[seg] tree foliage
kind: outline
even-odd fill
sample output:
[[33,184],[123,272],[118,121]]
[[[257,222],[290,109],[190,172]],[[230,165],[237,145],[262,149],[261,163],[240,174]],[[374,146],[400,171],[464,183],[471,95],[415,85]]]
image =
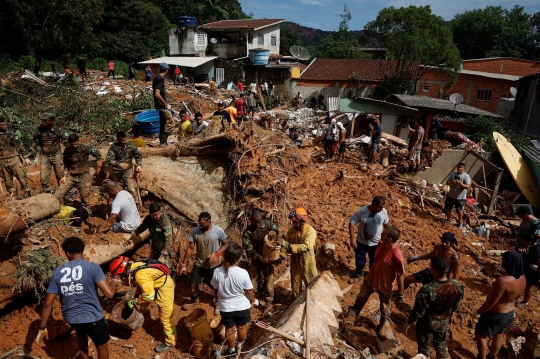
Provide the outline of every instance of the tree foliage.
[[412,76],[409,72],[400,72],[402,73],[397,73],[391,76],[385,76],[376,86],[371,94],[371,98],[382,100],[387,100],[391,95],[396,94],[402,94],[413,89],[414,84]]
[[451,23],[454,40],[459,49],[461,56],[465,59],[493,57],[512,57],[536,60],[540,60],[540,12],[533,15],[525,13],[523,7],[516,5],[508,11],[499,6],[488,6],[484,9],[476,9],[455,15]]
[[430,5],[424,6],[413,6],[398,8],[391,7],[381,10],[375,20],[368,23],[364,28],[366,36],[371,37],[381,38],[382,42],[388,49],[388,59],[396,60],[398,73],[405,67],[406,62],[417,61],[424,65],[434,66],[446,72],[453,72],[458,71],[461,61],[458,50],[452,40],[452,33],[442,18],[431,13]]
[[360,43],[355,35],[349,29],[349,23],[352,18],[352,15],[345,5],[343,12],[340,16],[342,19],[339,26],[339,30],[335,33],[328,36],[323,40],[321,45],[314,55],[315,57],[332,58],[350,59],[365,58],[366,56],[361,49]]
[[291,46],[296,45],[300,45],[301,43],[299,36],[295,34],[291,31],[287,25],[280,25],[280,55],[289,55]]
[[484,141],[483,150],[490,152],[498,152],[493,136],[493,132],[498,132],[504,136],[519,150],[524,145],[531,142],[523,136],[512,130],[507,126],[503,119],[487,117],[481,115],[479,116],[470,116],[464,119],[463,124],[469,128],[467,133],[472,140],[477,142]]

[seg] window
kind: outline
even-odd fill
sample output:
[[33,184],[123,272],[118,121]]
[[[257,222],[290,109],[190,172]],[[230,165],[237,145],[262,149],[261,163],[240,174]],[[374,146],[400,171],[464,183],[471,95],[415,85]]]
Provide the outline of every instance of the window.
[[425,92],[429,92],[430,90],[430,86],[426,85],[424,85],[423,88],[423,90],[421,91]]
[[206,43],[206,33],[197,33],[197,45],[205,45]]
[[277,36],[273,36],[275,35],[271,36],[271,46],[277,46]]
[[492,90],[483,89],[479,89],[478,91],[477,89],[477,99],[480,100],[487,101],[491,100],[492,92]]
[[264,45],[264,35],[262,34],[258,34],[258,45]]

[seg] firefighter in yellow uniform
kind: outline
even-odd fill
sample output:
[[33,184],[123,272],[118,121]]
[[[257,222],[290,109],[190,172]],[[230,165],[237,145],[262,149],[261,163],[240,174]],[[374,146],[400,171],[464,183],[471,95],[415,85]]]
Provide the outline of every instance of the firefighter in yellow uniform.
[[289,214],[292,225],[285,235],[285,239],[278,240],[282,246],[282,255],[289,254],[291,255],[290,269],[292,294],[295,298],[302,290],[302,283],[306,286],[319,274],[316,267],[315,250],[317,234],[314,228],[306,223],[308,217],[305,208],[297,208]]
[[[147,261],[139,261],[131,262],[128,257],[122,256],[113,261],[110,266],[110,271],[112,275],[124,274],[129,277],[130,282],[134,279],[137,289],[138,297],[133,301],[131,301],[130,306],[137,304],[146,306],[153,301],[160,307],[160,319],[162,323],[165,336],[165,344],[159,344],[155,347],[156,352],[163,352],[175,346],[176,344],[176,329],[174,319],[174,282],[170,275],[165,274],[161,269],[147,267]],[[138,267],[144,267],[143,269]]]

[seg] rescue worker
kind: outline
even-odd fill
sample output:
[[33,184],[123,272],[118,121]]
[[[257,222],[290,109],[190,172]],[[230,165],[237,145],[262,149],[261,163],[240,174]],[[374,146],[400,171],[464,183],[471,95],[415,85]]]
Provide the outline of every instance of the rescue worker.
[[107,164],[112,167],[114,175],[113,180],[132,195],[137,205],[140,206],[138,202],[137,187],[134,177],[133,168],[133,159],[135,159],[136,165],[136,175],[140,176],[142,169],[142,156],[138,148],[132,144],[128,143],[127,134],[120,130],[117,134],[117,142],[114,142],[110,147],[107,154],[106,159]]
[[264,220],[261,211],[254,209],[251,218],[251,222],[242,234],[242,244],[248,261],[250,277],[253,285],[254,291],[257,292],[259,279],[263,276],[263,281],[262,285],[264,289],[264,295],[267,302],[260,301],[262,305],[272,306],[274,295],[275,267],[280,263],[281,259],[270,261],[263,256],[263,249],[266,235],[276,236],[279,232],[276,224],[268,220]]
[[[136,305],[147,307],[153,301],[157,304],[160,310],[160,318],[163,327],[165,338],[165,343],[158,344],[155,349],[156,352],[163,352],[170,349],[176,345],[176,330],[174,316],[174,291],[175,287],[173,279],[158,268],[151,268],[147,267],[147,263],[143,261],[130,261],[128,257],[120,256],[110,264],[109,270],[113,276],[118,275],[125,275],[131,284],[132,280],[137,287],[136,298],[130,301],[129,305],[132,307]],[[140,266],[145,268],[137,270]]]
[[317,234],[314,228],[306,223],[308,217],[305,208],[299,207],[292,211],[289,216],[292,224],[285,235],[285,239],[280,238],[278,242],[282,247],[282,256],[289,253],[291,256],[290,269],[292,294],[295,299],[301,291],[303,282],[306,287],[318,274],[315,257],[315,249]]
[[463,286],[456,280],[446,277],[450,267],[448,263],[444,258],[436,257],[432,257],[429,269],[434,280],[428,284],[424,284],[417,294],[414,306],[410,314],[405,327],[405,333],[407,333],[409,327],[417,321],[416,328],[416,337],[418,345],[418,353],[430,358],[430,346],[433,341],[438,359],[446,359],[450,358],[446,341],[446,337],[451,321],[453,313],[457,311],[464,294]]
[[92,184],[92,178],[89,173],[90,165],[89,155],[93,156],[97,160],[101,160],[101,154],[99,150],[89,145],[79,143],[79,136],[76,134],[71,134],[68,138],[69,145],[65,148],[63,155],[64,171],[63,177],[59,180],[59,187],[55,194],[61,204],[63,202],[66,195],[73,187],[79,191],[81,202],[87,211],[91,214],[90,203],[90,191]]
[[135,231],[135,235],[139,235],[147,229],[150,231],[151,249],[151,253],[150,258],[155,259],[165,264],[170,268],[172,268],[172,260],[173,250],[172,246],[173,242],[172,233],[172,228],[170,220],[162,211],[161,207],[157,202],[153,202],[149,207],[150,214],[145,217],[142,223]]
[[38,127],[37,131],[34,135],[34,141],[38,149],[38,153],[36,158],[35,165],[40,164],[40,180],[43,192],[49,192],[53,193],[54,191],[50,184],[50,177],[53,167],[58,184],[60,184],[60,181],[64,173],[64,168],[60,144],[68,139],[67,133],[63,132],[57,127],[54,124],[55,115],[52,113],[44,113],[42,117],[42,125]]
[[23,162],[25,166],[31,166],[31,161],[25,157],[25,152],[23,146],[13,133],[7,130],[7,116],[0,116],[0,174],[4,180],[8,194],[8,197],[12,197],[15,192],[15,186],[13,180],[14,175],[21,185],[24,193],[24,197],[31,197],[31,189],[28,183],[25,169],[23,167]]

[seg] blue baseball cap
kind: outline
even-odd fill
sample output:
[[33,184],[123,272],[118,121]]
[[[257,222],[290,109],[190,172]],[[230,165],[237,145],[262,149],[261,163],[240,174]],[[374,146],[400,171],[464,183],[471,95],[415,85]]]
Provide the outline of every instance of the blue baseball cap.
[[166,63],[162,63],[159,65],[159,69],[165,69],[165,70],[169,68],[169,65]]

